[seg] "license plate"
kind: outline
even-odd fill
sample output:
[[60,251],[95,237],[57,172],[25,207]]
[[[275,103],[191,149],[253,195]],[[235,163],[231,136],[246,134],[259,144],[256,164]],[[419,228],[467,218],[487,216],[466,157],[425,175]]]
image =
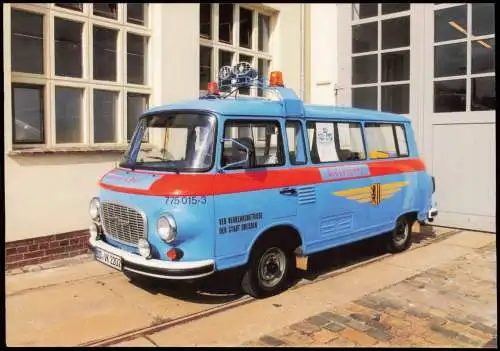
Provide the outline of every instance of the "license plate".
[[121,271],[122,269],[122,261],[121,257],[114,254],[108,252],[99,248],[95,248],[95,259],[111,267]]

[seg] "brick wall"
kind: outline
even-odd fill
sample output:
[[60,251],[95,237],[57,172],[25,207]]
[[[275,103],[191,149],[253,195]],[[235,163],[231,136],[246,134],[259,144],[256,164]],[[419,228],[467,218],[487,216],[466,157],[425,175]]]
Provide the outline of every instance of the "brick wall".
[[37,264],[57,259],[65,258],[82,254],[89,252],[88,243],[89,234],[87,230],[78,231],[53,235],[31,239],[27,239],[5,243],[6,251],[6,270],[29,265]]

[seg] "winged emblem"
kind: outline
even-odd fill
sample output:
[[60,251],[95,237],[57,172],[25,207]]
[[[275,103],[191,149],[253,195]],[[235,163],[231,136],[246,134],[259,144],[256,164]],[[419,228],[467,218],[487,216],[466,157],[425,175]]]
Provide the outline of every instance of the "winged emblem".
[[344,197],[348,199],[356,201],[360,203],[366,203],[370,202],[374,205],[379,205],[382,201],[390,198],[404,187],[405,187],[410,183],[407,181],[400,181],[402,182],[386,183],[388,184],[375,183],[369,186],[334,192],[333,195]]

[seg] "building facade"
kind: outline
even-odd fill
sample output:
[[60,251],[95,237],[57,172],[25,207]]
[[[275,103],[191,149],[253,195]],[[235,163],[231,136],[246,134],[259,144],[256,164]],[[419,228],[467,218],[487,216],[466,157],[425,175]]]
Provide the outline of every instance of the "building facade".
[[272,70],[282,70],[286,85],[294,89],[306,102],[371,108],[405,114],[413,120],[420,148],[429,170],[437,179],[436,197],[440,211],[437,224],[465,228],[495,231],[495,158],[494,135],[496,102],[494,64],[495,42],[493,4],[127,4],[89,3],[57,4],[9,4],[3,5],[4,73],[5,226],[8,265],[15,266],[82,252],[86,247],[89,199],[96,194],[98,179],[119,161],[139,115],[145,108],[197,97],[204,92],[209,81],[215,79],[221,66],[247,60],[265,76]]
[[496,181],[495,128],[496,102],[495,79],[495,11],[493,3],[443,4],[315,4],[311,5],[311,102],[316,103],[361,107],[404,114],[412,119],[419,147],[429,172],[436,177],[437,188],[435,195],[439,211],[435,224],[445,226],[494,232],[496,227]]

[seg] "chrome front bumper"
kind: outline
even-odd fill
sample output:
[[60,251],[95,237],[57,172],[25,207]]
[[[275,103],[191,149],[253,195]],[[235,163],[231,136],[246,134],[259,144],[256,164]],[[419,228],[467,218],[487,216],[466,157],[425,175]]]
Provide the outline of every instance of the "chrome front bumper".
[[429,210],[427,215],[427,219],[429,222],[433,222],[434,218],[438,215],[438,210],[434,207]]
[[187,262],[176,262],[153,259],[147,259],[141,256],[131,253],[110,245],[102,240],[96,240],[90,237],[89,244],[92,249],[99,248],[105,251],[109,252],[122,258],[122,269],[131,272],[141,275],[162,279],[177,280],[195,279],[207,276],[211,274],[215,271],[215,260],[207,260]]

